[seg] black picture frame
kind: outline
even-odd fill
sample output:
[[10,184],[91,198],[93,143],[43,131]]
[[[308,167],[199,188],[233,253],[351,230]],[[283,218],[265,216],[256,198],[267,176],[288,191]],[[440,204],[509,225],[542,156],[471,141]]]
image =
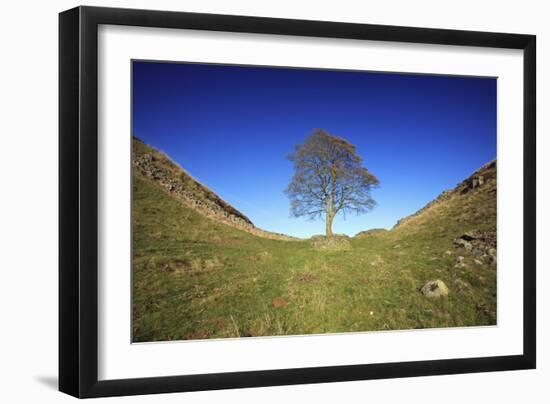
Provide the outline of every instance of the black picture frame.
[[[109,8],[77,7],[59,14],[59,281],[59,390],[79,398],[300,384],[510,370],[535,368],[536,364],[536,157],[536,36],[528,35],[419,28],[271,18]],[[523,354],[506,356],[288,369],[98,381],[98,140],[98,28],[100,24],[284,35],[416,43],[519,49],[523,50],[524,70],[523,111],[524,169],[523,300]]]

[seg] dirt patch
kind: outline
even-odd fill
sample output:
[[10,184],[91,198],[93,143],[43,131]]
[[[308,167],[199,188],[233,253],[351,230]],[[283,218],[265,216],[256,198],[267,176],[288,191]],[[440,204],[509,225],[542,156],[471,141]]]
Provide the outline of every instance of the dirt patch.
[[308,271],[301,274],[300,275],[298,278],[299,281],[305,283],[310,283],[315,281],[316,279],[316,277],[314,273]]
[[277,308],[286,306],[288,303],[284,298],[280,297],[276,298],[272,301],[272,303],[273,307]]

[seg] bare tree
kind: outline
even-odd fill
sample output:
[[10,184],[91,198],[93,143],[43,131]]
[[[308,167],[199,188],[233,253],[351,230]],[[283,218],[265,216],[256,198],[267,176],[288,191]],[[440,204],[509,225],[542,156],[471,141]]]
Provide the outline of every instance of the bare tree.
[[296,146],[294,152],[287,157],[294,165],[295,173],[285,191],[291,201],[291,215],[295,217],[305,216],[312,220],[319,217],[324,217],[326,224],[326,237],[332,236],[332,224],[336,215],[340,213],[353,213],[360,214],[365,213],[374,207],[376,203],[371,196],[371,189],[379,185],[379,180],[362,165],[362,159],[356,152],[355,146],[343,138],[332,135],[321,129],[315,129],[304,143]]

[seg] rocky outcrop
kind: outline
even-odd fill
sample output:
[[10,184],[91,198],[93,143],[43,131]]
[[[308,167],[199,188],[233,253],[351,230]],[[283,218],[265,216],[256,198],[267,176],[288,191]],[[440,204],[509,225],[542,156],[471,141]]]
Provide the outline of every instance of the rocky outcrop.
[[483,232],[474,230],[465,233],[452,241],[454,245],[457,249],[462,249],[472,255],[486,260],[491,264],[496,265],[497,255],[497,247],[496,232]]
[[255,227],[251,220],[204,185],[196,180],[166,155],[157,151],[146,145],[134,137],[132,159],[134,174],[142,175],[152,180],[187,206],[209,218],[265,238],[285,240],[296,240],[296,238],[282,234],[266,231]]

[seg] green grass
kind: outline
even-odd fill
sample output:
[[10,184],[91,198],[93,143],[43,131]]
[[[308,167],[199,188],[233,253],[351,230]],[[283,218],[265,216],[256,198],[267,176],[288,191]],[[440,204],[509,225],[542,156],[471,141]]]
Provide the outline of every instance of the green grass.
[[[469,255],[454,249],[452,242],[454,238],[471,229],[495,230],[496,197],[485,192],[474,192],[452,199],[394,230],[351,239],[352,251],[321,252],[311,249],[308,241],[284,241],[261,238],[207,218],[186,207],[150,179],[135,173],[133,208],[133,340],[137,342],[255,336],[308,334],[483,325],[496,324],[496,270],[488,264],[477,265]],[[419,290],[427,281],[441,279],[450,288],[449,296],[437,299],[425,298]],[[454,268],[457,254],[465,256],[466,268]]]

